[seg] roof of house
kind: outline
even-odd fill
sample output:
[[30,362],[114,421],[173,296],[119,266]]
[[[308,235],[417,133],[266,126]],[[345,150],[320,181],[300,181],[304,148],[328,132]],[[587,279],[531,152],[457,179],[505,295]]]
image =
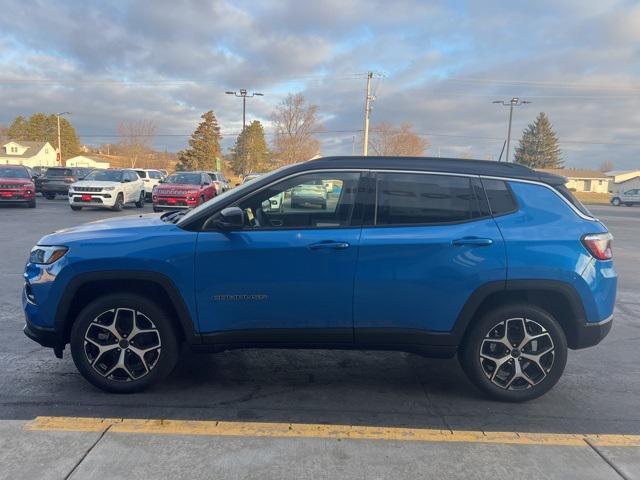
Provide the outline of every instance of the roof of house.
[[614,170],[607,172],[606,173],[607,176],[616,176],[629,174],[636,173],[640,176],[640,169],[634,169],[630,170]]
[[[23,146],[28,148],[21,154],[17,155],[4,155],[13,158],[29,158],[33,156],[39,152],[48,142],[24,141],[10,140],[1,146],[5,146],[10,143],[14,143]],[[2,155],[1,151],[0,155]]]
[[563,168],[565,169],[537,169],[541,172],[545,172],[550,174],[563,176],[569,178],[586,178],[605,179],[609,178],[607,174],[597,170],[581,169]]

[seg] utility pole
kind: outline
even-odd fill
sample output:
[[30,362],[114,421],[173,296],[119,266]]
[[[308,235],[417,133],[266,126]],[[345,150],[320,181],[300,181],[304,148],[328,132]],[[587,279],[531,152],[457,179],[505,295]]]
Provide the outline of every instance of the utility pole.
[[70,115],[70,112],[62,112],[56,114],[57,118],[57,128],[58,150],[58,158],[57,160],[59,165],[61,165],[62,159],[61,138],[60,117],[62,115]]
[[371,102],[372,98],[371,93],[371,80],[373,76],[373,72],[369,71],[367,74],[366,93],[365,102],[364,119],[363,142],[363,157],[368,155],[369,124],[369,120],[371,108]]
[[508,130],[506,142],[506,150],[505,161],[509,163],[510,143],[511,134],[513,111],[513,107],[531,103],[531,101],[521,100],[517,97],[513,97],[510,101],[506,101],[500,100],[493,101],[494,104],[501,104],[504,106],[510,106],[509,115]]
[[242,122],[243,126],[242,131],[244,131],[246,127],[246,99],[251,98],[255,96],[263,96],[263,93],[254,92],[249,96],[246,89],[240,89],[238,92],[234,91],[226,91],[225,93],[229,95],[233,95],[237,97],[242,98],[243,105]]

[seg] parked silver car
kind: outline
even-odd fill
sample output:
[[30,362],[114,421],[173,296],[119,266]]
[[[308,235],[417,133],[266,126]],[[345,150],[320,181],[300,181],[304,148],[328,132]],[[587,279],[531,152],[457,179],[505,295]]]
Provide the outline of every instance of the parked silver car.
[[640,189],[632,189],[616,194],[614,194],[611,199],[611,204],[615,206],[625,205],[627,206],[631,206],[636,204],[640,204]]

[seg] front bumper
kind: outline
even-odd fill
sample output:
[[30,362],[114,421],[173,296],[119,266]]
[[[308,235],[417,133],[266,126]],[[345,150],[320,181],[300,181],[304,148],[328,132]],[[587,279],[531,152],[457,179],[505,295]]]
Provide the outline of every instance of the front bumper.
[[33,190],[4,190],[0,191],[0,203],[30,202],[35,198],[35,189]]
[[47,328],[39,327],[32,324],[27,320],[23,330],[27,337],[44,347],[58,349],[64,349],[64,343],[60,335],[56,330]]
[[114,195],[112,192],[98,193],[69,192],[69,202],[71,205],[84,206],[103,206],[110,207],[114,206],[117,194]]
[[611,329],[613,322],[613,314],[600,322],[594,323],[583,323],[577,330],[575,340],[573,343],[572,348],[579,349],[590,347],[598,344],[607,336]]

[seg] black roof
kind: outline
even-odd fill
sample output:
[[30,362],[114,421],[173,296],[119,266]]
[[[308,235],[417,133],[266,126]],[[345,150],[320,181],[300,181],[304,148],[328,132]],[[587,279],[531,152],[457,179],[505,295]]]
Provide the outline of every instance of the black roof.
[[417,170],[478,175],[502,177],[539,181],[554,185],[560,185],[565,183],[566,179],[560,176],[533,170],[523,165],[512,163],[481,160],[429,157],[353,156],[335,157],[323,157],[298,164],[304,169],[308,169],[312,164],[314,168],[369,168],[374,169]]

